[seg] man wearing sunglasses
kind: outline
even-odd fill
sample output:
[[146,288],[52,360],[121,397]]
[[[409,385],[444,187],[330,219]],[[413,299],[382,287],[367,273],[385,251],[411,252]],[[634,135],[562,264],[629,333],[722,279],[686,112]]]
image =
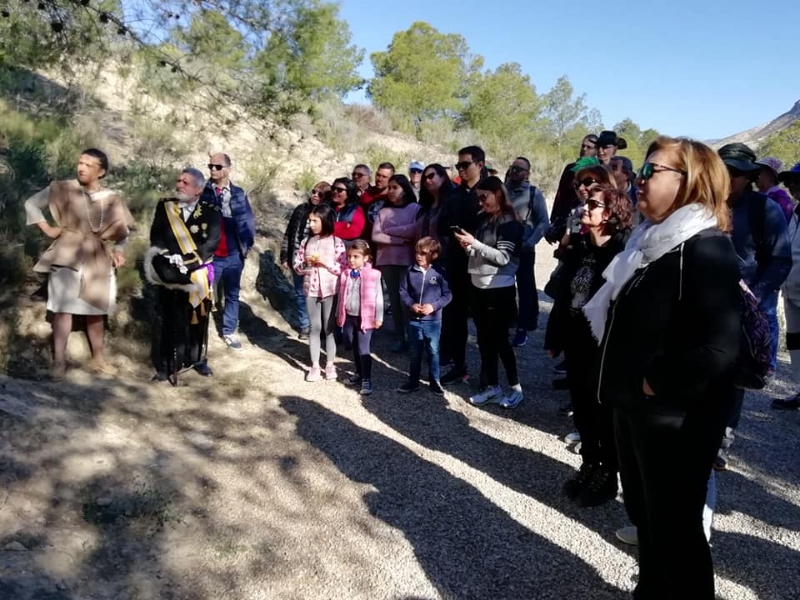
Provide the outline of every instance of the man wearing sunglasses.
[[221,285],[225,298],[222,322],[222,336],[227,346],[233,350],[241,350],[242,346],[236,335],[239,317],[239,299],[241,280],[245,259],[254,242],[255,234],[255,221],[253,212],[245,191],[230,181],[231,159],[227,154],[217,153],[210,157],[208,166],[210,177],[203,194],[204,200],[220,208],[222,215],[221,239],[216,251],[213,264],[215,275],[215,298],[219,304]]
[[371,184],[371,170],[366,164],[358,164],[353,169],[351,175],[351,179],[355,182],[358,196],[361,197],[363,193],[367,191]]
[[443,247],[443,259],[452,295],[452,300],[443,313],[441,354],[444,362],[451,359],[454,365],[441,379],[442,385],[451,385],[467,379],[466,353],[466,345],[468,337],[468,324],[471,295],[471,282],[468,270],[468,257],[453,234],[457,231],[475,232],[478,223],[480,206],[474,188],[485,175],[485,154],[482,148],[474,145],[459,150],[456,166],[461,182],[448,196],[441,210],[437,225],[438,235]]
[[[733,143],[724,146],[717,151],[728,169],[731,183],[731,192],[728,200],[732,213],[732,241],[739,259],[741,277],[756,297],[769,322],[772,336],[772,352],[771,369],[775,372],[778,338],[777,303],[779,289],[786,279],[792,266],[791,247],[786,219],[780,206],[773,200],[753,189],[753,184],[758,177],[761,167],[756,161],[756,155],[746,144]],[[744,389],[735,388],[734,407],[715,465],[718,470],[724,470],[729,463],[728,451],[734,439],[734,431],[738,426],[744,399]]]
[[424,162],[416,161],[412,161],[409,166],[409,180],[414,191],[417,201],[419,201],[421,183],[422,181],[422,174],[425,168]]
[[540,190],[529,182],[530,170],[530,161],[524,157],[517,157],[509,168],[507,184],[509,199],[525,228],[516,277],[519,305],[517,330],[512,342],[513,347],[521,347],[527,343],[528,332],[536,329],[538,324],[539,306],[534,273],[535,255],[535,246],[542,238],[549,224],[545,199]]

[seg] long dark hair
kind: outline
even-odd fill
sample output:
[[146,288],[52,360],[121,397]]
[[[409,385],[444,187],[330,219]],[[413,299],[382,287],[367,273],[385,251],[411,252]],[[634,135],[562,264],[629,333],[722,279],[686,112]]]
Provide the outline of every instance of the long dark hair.
[[420,189],[419,203],[421,207],[420,213],[428,211],[434,204],[435,200],[432,193],[428,190],[425,184],[424,174],[430,169],[433,169],[438,176],[444,178],[439,191],[439,205],[441,206],[444,199],[445,195],[449,193],[453,186],[451,179],[447,170],[444,166],[438,163],[433,163],[426,166],[423,172],[423,180]]
[[329,204],[318,204],[310,211],[309,216],[314,215],[320,219],[321,225],[320,237],[326,237],[332,235],[334,232],[334,210]]
[[407,206],[416,200],[416,196],[408,178],[402,174],[396,174],[389,178],[389,183],[394,182],[398,184],[403,191],[403,202],[401,206],[398,206],[387,200],[382,207],[399,208]]
[[498,198],[500,210],[498,215],[491,219],[499,219],[505,215],[509,215],[515,220],[519,220],[517,213],[509,199],[508,193],[502,181],[497,176],[490,176],[479,181],[475,188],[477,190],[487,191],[493,193]]

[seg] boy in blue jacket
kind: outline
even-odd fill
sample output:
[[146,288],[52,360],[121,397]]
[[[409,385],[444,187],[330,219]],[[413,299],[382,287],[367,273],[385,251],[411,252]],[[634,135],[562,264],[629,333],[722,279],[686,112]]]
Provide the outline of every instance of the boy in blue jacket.
[[416,265],[410,266],[405,276],[401,281],[400,296],[409,311],[410,317],[408,332],[410,355],[409,379],[396,390],[402,393],[416,392],[419,388],[423,351],[423,347],[427,347],[428,357],[430,389],[434,394],[443,395],[444,391],[440,383],[439,351],[442,319],[442,309],[451,302],[452,296],[446,279],[433,265],[441,251],[441,244],[432,237],[423,237],[416,243],[415,250]]

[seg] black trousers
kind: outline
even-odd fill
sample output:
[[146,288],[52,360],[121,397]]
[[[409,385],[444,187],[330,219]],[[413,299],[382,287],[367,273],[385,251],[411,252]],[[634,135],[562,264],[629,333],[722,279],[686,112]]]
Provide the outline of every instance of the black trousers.
[[211,301],[206,298],[196,309],[191,306],[188,292],[159,287],[159,310],[162,322],[153,328],[152,355],[154,366],[158,372],[172,373],[175,356],[178,362],[177,369],[205,363],[207,354],[207,339]]
[[466,368],[466,346],[468,338],[468,323],[470,312],[472,289],[469,277],[466,273],[455,276],[448,272],[448,280],[452,294],[452,300],[444,309],[442,314],[441,355],[450,358],[458,368]]
[[492,386],[499,384],[498,358],[502,363],[510,386],[518,384],[519,378],[515,354],[509,340],[508,327],[513,322],[516,304],[515,288],[512,286],[503,288],[473,289],[473,310],[477,332],[477,339],[481,362],[481,375],[485,384]]
[[606,471],[614,473],[618,471],[617,451],[614,435],[613,411],[608,403],[601,403],[598,399],[597,383],[599,366],[598,361],[599,350],[592,338],[586,339],[580,338],[574,345],[568,344],[564,351],[567,367],[567,377],[573,409],[573,420],[581,439],[581,455],[585,463],[602,465]]
[[631,522],[637,527],[639,544],[639,581],[633,596],[639,600],[672,600],[679,598],[698,600],[715,600],[712,557],[703,529],[703,511],[711,469],[730,411],[729,395],[717,394],[697,399],[696,405],[688,412],[669,407],[655,398],[643,398],[641,407],[634,410],[618,408],[614,410],[614,425],[625,506]]

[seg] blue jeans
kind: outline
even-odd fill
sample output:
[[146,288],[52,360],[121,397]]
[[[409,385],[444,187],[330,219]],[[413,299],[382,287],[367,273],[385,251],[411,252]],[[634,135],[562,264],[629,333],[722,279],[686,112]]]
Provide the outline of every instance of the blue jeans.
[[296,297],[296,303],[300,320],[300,328],[305,329],[310,328],[310,321],[307,309],[306,300],[304,293],[304,276],[300,275],[293,271],[292,270],[294,288]]
[[244,264],[242,256],[237,252],[226,257],[215,257],[213,263],[215,274],[215,287],[217,291],[222,286],[225,300],[224,306],[222,332],[223,336],[233,335],[237,327],[239,316],[239,304],[240,282]]
[[442,325],[441,321],[425,320],[410,320],[408,327],[408,334],[410,349],[410,356],[409,379],[412,383],[419,383],[421,372],[423,353],[423,349],[427,347],[428,357],[429,381],[440,381],[439,349],[441,330]]
[[766,316],[769,324],[771,337],[770,346],[771,354],[770,369],[775,372],[777,365],[777,352],[779,336],[779,327],[777,315],[778,295],[778,291],[762,296],[760,305]]

